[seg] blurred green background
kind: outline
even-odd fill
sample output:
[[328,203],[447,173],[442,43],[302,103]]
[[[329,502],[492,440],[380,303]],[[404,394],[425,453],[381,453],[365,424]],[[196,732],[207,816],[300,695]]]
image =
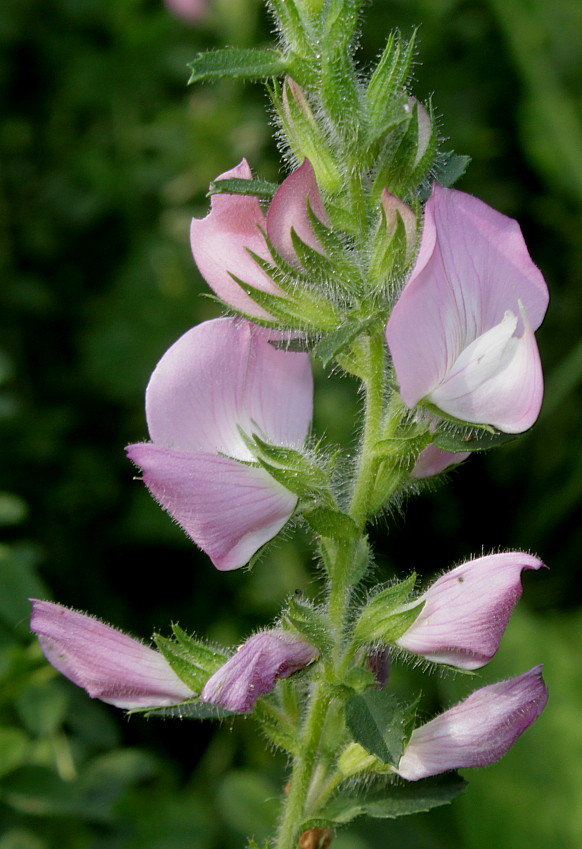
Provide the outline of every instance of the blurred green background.
[[[175,622],[230,645],[277,614],[285,594],[298,586],[314,596],[318,591],[306,539],[300,531],[274,546],[253,572],[217,573],[148,497],[123,455],[124,444],[146,438],[142,396],[150,372],[165,349],[194,323],[218,315],[192,262],[188,242],[189,219],[206,214],[208,181],[246,156],[260,176],[278,181],[282,176],[270,128],[267,99],[261,86],[228,82],[188,90],[186,64],[201,48],[268,43],[271,26],[258,0],[209,0],[206,16],[191,25],[171,15],[160,0],[3,0],[0,4],[0,89],[3,106],[0,130],[0,619],[0,849],[242,849],[247,833],[262,839],[272,829],[285,763],[259,746],[251,720],[224,726],[131,718],[88,697],[48,668],[28,631],[28,595],[56,599],[144,637]],[[336,849],[490,849],[578,849],[582,843],[582,585],[580,581],[582,468],[580,387],[582,373],[582,3],[573,0],[378,0],[367,10],[360,61],[369,65],[394,26],[408,35],[420,23],[420,49],[413,93],[434,103],[447,149],[470,155],[474,163],[458,185],[520,221],[534,259],[546,276],[552,295],[551,309],[538,337],[548,381],[541,420],[530,434],[491,455],[472,458],[445,486],[410,503],[406,524],[399,515],[373,528],[381,580],[414,569],[426,575],[483,550],[517,547],[536,551],[552,570],[524,577],[525,593],[496,658],[478,679],[481,684],[544,663],[551,699],[544,715],[502,762],[485,770],[467,771],[469,791],[450,808],[393,822],[360,823],[337,837]],[[350,445],[357,401],[349,382],[318,377],[316,431]],[[410,668],[394,675],[395,687],[422,686],[428,715],[476,686],[474,680],[422,676]]]

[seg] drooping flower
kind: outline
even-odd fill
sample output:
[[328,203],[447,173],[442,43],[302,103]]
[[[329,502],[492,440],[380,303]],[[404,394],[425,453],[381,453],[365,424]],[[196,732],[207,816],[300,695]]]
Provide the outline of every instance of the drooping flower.
[[499,213],[471,195],[435,185],[426,206],[420,251],[411,275],[389,319],[386,334],[403,402],[410,408],[422,402],[437,408],[446,415],[462,421],[492,425],[506,433],[519,433],[530,427],[538,416],[543,393],[543,379],[534,332],[542,322],[548,304],[548,291],[542,275],[530,258],[517,222]]
[[184,334],[163,356],[152,375],[146,393],[146,417],[152,442],[129,445],[127,455],[142,469],[144,481],[155,498],[208,555],[219,570],[231,570],[243,566],[259,548],[279,532],[292,514],[298,499],[262,469],[247,464],[255,460],[239,432],[257,433],[269,442],[287,447],[302,448],[312,416],[312,376],[308,355],[275,348],[271,341],[281,340],[281,334],[238,319],[219,319],[202,323]]
[[[204,218],[191,220],[191,245],[194,258],[200,272],[214,292],[226,303],[249,316],[257,318],[270,318],[269,314],[250,297],[233,278],[233,276],[267,293],[284,296],[283,292],[252,258],[249,250],[265,260],[272,261],[264,235],[265,231],[276,250],[290,263],[297,265],[298,261],[292,242],[291,229],[295,230],[300,239],[316,250],[323,252],[309,220],[308,202],[314,214],[325,224],[327,218],[311,164],[306,158],[301,166],[290,174],[282,183],[274,196],[266,216],[256,196],[222,193],[212,195],[210,213]],[[240,164],[219,176],[217,180],[236,178],[249,180],[253,177],[248,163],[244,158]]]
[[412,625],[395,643],[402,648],[436,663],[444,663],[461,669],[474,670],[486,664],[496,652],[514,607],[522,593],[520,576],[523,569],[538,569],[544,565],[537,557],[521,552],[505,552],[481,557],[465,563],[440,576],[414,604],[424,601],[422,610]]
[[289,632],[281,630],[272,630],[258,633],[249,638],[227,662],[208,680],[200,696],[200,702],[208,702],[234,712],[249,713],[259,697],[272,691],[278,679],[285,678],[297,671],[304,668],[317,658],[318,652],[313,646]]
[[50,602],[31,599],[33,609],[30,624],[31,629],[37,636],[46,659],[60,672],[77,685],[85,689],[90,696],[124,709],[169,706],[191,698],[194,694],[174,672],[160,652],[151,648],[93,617]]
[[518,738],[539,716],[547,703],[548,693],[542,677],[540,665],[517,677],[481,688],[460,703],[413,731],[396,770],[401,777],[413,781],[458,768],[486,766],[498,760],[505,754]]
[[450,452],[440,448],[431,443],[426,448],[421,451],[410,474],[411,478],[416,479],[421,479],[439,474],[449,468],[459,464],[469,457],[471,452]]

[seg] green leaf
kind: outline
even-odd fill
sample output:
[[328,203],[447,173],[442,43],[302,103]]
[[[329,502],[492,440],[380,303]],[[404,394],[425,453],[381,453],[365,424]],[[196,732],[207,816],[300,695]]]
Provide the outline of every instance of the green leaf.
[[396,765],[400,759],[404,748],[404,713],[393,695],[384,690],[370,690],[362,694],[354,695],[348,701],[345,708],[346,724],[356,742],[384,763]]
[[271,49],[241,48],[225,48],[199,54],[188,66],[191,71],[190,84],[203,80],[223,78],[261,79],[267,77],[277,76],[287,71],[288,63],[280,53]]
[[0,776],[4,776],[25,763],[28,758],[31,742],[25,732],[18,728],[14,727],[0,727]]
[[158,634],[153,635],[157,646],[175,673],[195,692],[199,693],[210,676],[226,662],[227,655],[188,635],[177,625],[173,625],[175,640],[169,639]]
[[349,515],[333,508],[322,506],[317,506],[312,508],[306,506],[303,510],[303,516],[310,525],[316,532],[320,536],[332,539],[349,541],[357,538],[359,531],[356,525]]
[[355,320],[337,328],[324,336],[317,344],[314,349],[314,354],[321,359],[325,367],[356,338],[377,320],[377,316],[370,316],[364,319]]
[[172,706],[152,709],[150,708],[130,710],[130,714],[143,713],[147,717],[154,716],[166,718],[193,719],[222,719],[242,715],[208,703],[201,703],[196,700],[191,700]]
[[330,634],[327,621],[323,615],[309,604],[294,595],[290,600],[288,607],[283,616],[282,621],[283,627],[287,623],[308,642],[318,649],[321,654],[325,655],[329,653],[333,645],[333,640]]
[[518,435],[503,433],[499,431],[490,432],[481,428],[456,429],[446,426],[439,426],[432,437],[433,444],[442,449],[454,453],[480,451],[485,451],[507,443],[516,439]]
[[251,195],[271,200],[278,188],[277,184],[271,182],[252,179],[229,178],[215,181],[211,183],[207,196],[226,193],[231,194]]
[[448,804],[461,794],[467,786],[467,782],[456,774],[451,774],[440,777],[426,779],[414,782],[391,784],[388,791],[378,795],[377,799],[366,800],[363,807],[366,814],[374,818],[396,818],[400,816],[426,812],[436,807]]
[[471,156],[459,155],[451,151],[440,154],[433,167],[432,175],[434,180],[444,187],[449,187],[455,183],[466,171],[471,161]]
[[399,606],[403,605],[414,587],[416,576],[414,572],[407,580],[391,586],[375,595],[364,608],[354,630],[354,636],[357,641],[369,643],[377,640],[381,640],[387,643],[392,643],[410,628],[422,610],[423,602],[411,603],[405,606],[405,609],[394,612]]

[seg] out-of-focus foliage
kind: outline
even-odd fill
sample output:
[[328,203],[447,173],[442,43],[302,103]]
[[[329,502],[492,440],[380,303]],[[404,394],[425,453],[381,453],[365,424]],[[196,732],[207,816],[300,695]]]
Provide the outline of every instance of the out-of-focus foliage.
[[[173,620],[229,645],[276,615],[287,591],[318,592],[305,539],[296,535],[273,547],[252,572],[217,573],[153,503],[123,457],[123,444],[146,437],[142,399],[148,375],[166,347],[193,324],[218,313],[192,263],[188,243],[189,218],[205,214],[208,181],[246,156],[259,175],[275,181],[281,177],[262,88],[232,83],[186,89],[186,62],[208,46],[268,44],[271,30],[259,0],[210,0],[207,17],[189,28],[156,0],[3,0],[0,4],[0,90],[4,115],[0,129],[0,551],[0,849],[225,849],[244,845],[244,835],[267,836],[272,825],[285,764],[259,746],[249,719],[218,726],[124,717],[112,708],[93,702],[46,666],[28,632],[28,595],[48,597],[91,612],[144,638]],[[487,456],[471,459],[444,487],[411,503],[407,521],[374,529],[381,579],[415,570],[424,575],[493,546],[535,549],[552,571],[527,578],[523,605],[483,681],[514,675],[543,659],[551,697],[546,713],[503,762],[484,771],[465,771],[471,783],[465,797],[450,808],[399,822],[361,824],[337,836],[337,849],[368,849],[381,845],[432,848],[577,849],[582,826],[576,795],[581,783],[580,586],[582,463],[580,386],[582,379],[582,9],[576,0],[375,0],[362,31],[362,62],[370,63],[395,25],[407,35],[420,23],[415,95],[432,101],[450,147],[474,160],[459,186],[520,220],[533,256],[547,277],[554,302],[538,337],[547,375],[547,398],[540,422],[529,435]],[[349,382],[319,378],[316,399],[316,431],[350,444],[356,398]],[[428,702],[448,704],[475,682],[435,678],[422,681]],[[395,672],[395,686],[420,683],[414,669]]]

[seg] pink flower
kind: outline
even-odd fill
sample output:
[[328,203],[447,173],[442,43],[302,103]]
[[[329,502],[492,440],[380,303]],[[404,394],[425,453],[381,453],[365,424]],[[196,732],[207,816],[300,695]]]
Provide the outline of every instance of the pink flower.
[[202,323],[184,334],[163,356],[152,375],[146,393],[146,414],[151,442],[127,446],[128,457],[142,469],[144,482],[163,508],[167,510],[221,571],[242,567],[258,549],[279,532],[293,512],[298,498],[263,470],[247,463],[255,461],[239,431],[255,432],[271,443],[301,449],[309,428],[312,414],[312,376],[308,355],[278,349],[269,342],[281,339],[281,334],[238,319],[219,319]]
[[167,9],[174,15],[187,23],[193,24],[198,22],[204,18],[207,14],[209,4],[208,0],[164,0]]
[[486,766],[500,759],[509,749],[517,739],[539,716],[547,703],[548,693],[542,677],[540,665],[517,677],[481,688],[460,703],[413,731],[396,771],[403,778],[414,781],[453,769]]
[[521,552],[506,552],[481,557],[458,566],[437,579],[417,601],[424,601],[424,607],[413,624],[396,642],[401,648],[437,663],[444,663],[461,669],[474,670],[486,664],[496,652],[514,607],[522,593],[520,576],[523,569],[538,569],[544,565],[537,557]]
[[124,709],[173,705],[193,697],[193,693],[174,672],[160,653],[95,618],[50,602],[31,599],[33,609],[30,624],[31,629],[37,636],[46,659],[60,672],[77,685],[84,688],[90,696]]
[[[257,198],[249,195],[217,194],[212,195],[210,212],[204,219],[193,219],[191,225],[191,243],[193,255],[200,272],[214,292],[227,304],[251,317],[269,319],[269,314],[246,294],[232,275],[260,290],[284,297],[284,293],[250,256],[250,250],[266,261],[272,261],[263,233],[266,232],[270,241],[283,258],[294,265],[298,264],[292,241],[291,230],[295,230],[300,239],[316,250],[323,252],[309,220],[307,202],[318,219],[325,223],[327,218],[310,161],[305,159],[302,165],[285,179],[274,196],[266,216]],[[248,163],[244,158],[238,166],[220,175],[217,180],[234,178],[251,180],[252,176]]]
[[247,640],[238,650],[206,683],[200,697],[200,702],[208,702],[238,713],[250,713],[258,697],[272,691],[278,679],[287,677],[310,664],[318,655],[317,649],[289,632],[278,630],[271,630],[256,634]]
[[423,235],[419,254],[412,273],[389,319],[386,333],[403,401],[410,409],[419,403],[429,404],[455,419],[473,423],[488,424],[508,433],[519,433],[530,427],[538,416],[543,393],[543,379],[534,332],[542,322],[548,304],[548,290],[541,274],[529,256],[518,224],[470,195],[435,185],[426,206]]

